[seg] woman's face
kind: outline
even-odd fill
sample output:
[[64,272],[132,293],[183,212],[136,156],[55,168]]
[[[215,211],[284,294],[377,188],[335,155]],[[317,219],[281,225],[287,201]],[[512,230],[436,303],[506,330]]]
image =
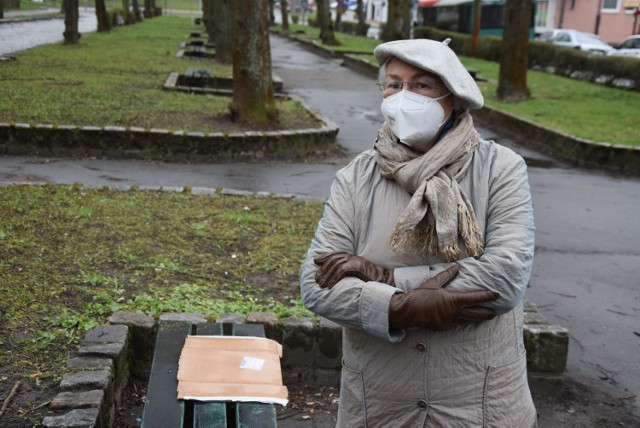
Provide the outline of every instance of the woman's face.
[[[410,91],[432,98],[436,98],[447,94],[450,92],[439,76],[421,69],[396,58],[392,58],[387,64],[385,78],[383,82],[383,98],[393,95],[403,89]],[[449,117],[453,110],[454,102],[454,96],[447,96],[437,101],[442,107],[444,111],[445,117]],[[436,137],[422,145],[412,147],[417,151],[423,153],[432,147],[446,124],[443,124]]]

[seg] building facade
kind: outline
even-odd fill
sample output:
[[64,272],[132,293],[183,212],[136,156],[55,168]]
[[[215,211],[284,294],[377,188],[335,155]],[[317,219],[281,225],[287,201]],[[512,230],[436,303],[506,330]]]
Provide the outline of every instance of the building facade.
[[614,45],[618,44],[631,35],[640,33],[640,19],[639,14],[640,0],[549,0],[549,12],[553,14],[548,22],[554,25],[548,25],[548,28],[558,28],[573,29],[589,33],[597,34],[607,42]]

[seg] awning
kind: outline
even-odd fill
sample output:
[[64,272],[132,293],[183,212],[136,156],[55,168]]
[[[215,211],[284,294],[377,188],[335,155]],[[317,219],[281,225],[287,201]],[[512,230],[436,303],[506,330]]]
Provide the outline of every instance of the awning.
[[640,7],[640,0],[624,0],[623,5],[624,8],[633,8]]
[[419,8],[431,7],[435,5],[440,0],[419,0],[418,5]]
[[[419,0],[418,5],[419,8],[432,7],[436,7],[457,6],[463,4],[469,4],[474,2],[474,0]],[[480,0],[483,5],[489,4],[504,3],[504,0]],[[629,0],[632,1],[640,1],[640,0]]]

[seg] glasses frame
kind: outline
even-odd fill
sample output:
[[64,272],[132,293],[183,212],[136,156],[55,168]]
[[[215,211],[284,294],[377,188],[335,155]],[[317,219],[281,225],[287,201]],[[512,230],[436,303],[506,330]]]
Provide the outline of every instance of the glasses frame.
[[[404,88],[406,83],[408,87],[409,91],[426,96],[432,97],[438,97],[437,91],[445,85],[437,83],[431,86],[429,84],[422,82],[400,81],[394,81],[392,82],[383,83],[377,82],[376,84],[381,92],[388,92],[394,94],[401,92]],[[400,84],[400,87],[396,89],[392,88],[386,88],[390,84]],[[419,85],[424,85],[424,88],[420,88]]]

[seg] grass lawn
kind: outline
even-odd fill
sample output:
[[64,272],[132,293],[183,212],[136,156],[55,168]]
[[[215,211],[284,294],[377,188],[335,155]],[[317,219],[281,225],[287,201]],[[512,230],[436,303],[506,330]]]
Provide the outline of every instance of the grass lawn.
[[[247,130],[245,125],[229,121],[228,107],[231,97],[182,93],[165,91],[161,88],[170,72],[184,73],[188,67],[210,68],[215,76],[232,77],[232,67],[209,60],[175,58],[181,42],[187,41],[188,34],[201,28],[194,25],[192,19],[166,16],[147,20],[131,26],[120,27],[106,33],[83,34],[79,45],[67,46],[61,43],[43,46],[17,54],[17,60],[0,62],[0,116],[2,122],[63,125],[86,125],[160,128],[175,131],[231,132]],[[297,129],[318,126],[316,119],[297,101],[276,99],[280,123],[270,129]]]
[[[47,408],[34,409],[53,397],[66,367],[67,358],[75,353],[77,343],[87,329],[102,323],[116,310],[139,311],[156,317],[163,312],[199,312],[212,319],[219,313],[248,313],[252,311],[269,311],[281,316],[312,316],[302,307],[299,297],[299,269],[322,212],[323,204],[275,198],[258,198],[216,195],[207,196],[157,191],[120,191],[69,186],[42,185],[0,187],[0,397],[6,397],[17,379],[24,383],[3,420],[4,426],[36,426],[46,414]],[[21,420],[17,425],[8,421]]]

